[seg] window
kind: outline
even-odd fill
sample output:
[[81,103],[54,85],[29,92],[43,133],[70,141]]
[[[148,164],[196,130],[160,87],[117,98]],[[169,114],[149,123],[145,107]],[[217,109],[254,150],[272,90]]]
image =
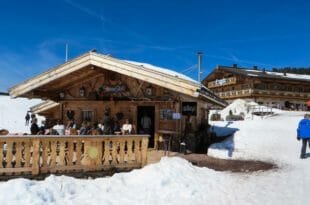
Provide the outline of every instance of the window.
[[90,121],[88,122],[92,121],[93,117],[93,111],[82,111],[82,121]]

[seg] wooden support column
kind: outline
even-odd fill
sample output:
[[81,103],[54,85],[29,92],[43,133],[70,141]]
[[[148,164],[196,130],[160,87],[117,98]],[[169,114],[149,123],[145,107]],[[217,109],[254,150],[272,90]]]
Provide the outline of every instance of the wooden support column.
[[149,140],[150,139],[145,137],[142,139],[142,143],[141,158],[141,166],[144,167],[147,163],[147,149]]
[[62,101],[59,105],[60,107],[59,111],[60,109],[60,119],[63,121],[64,120],[63,115],[63,104]]
[[154,148],[157,149],[158,149],[158,144],[159,136],[158,132],[159,128],[160,114],[160,107],[159,109],[160,104],[155,104],[155,113],[154,120],[155,120],[154,124],[155,122],[154,127]]
[[39,167],[40,150],[40,140],[38,139],[33,139],[33,151],[32,155],[33,159],[32,162],[32,175],[38,175],[39,173],[39,169],[40,165]]

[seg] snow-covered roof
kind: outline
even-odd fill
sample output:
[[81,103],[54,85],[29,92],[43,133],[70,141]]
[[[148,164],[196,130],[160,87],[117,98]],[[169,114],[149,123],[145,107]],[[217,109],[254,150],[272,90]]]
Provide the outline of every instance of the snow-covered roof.
[[185,75],[169,69],[161,67],[155,66],[151,64],[140,62],[133,61],[127,60],[122,60],[125,62],[136,65],[156,71],[164,73],[168,75],[174,76],[174,77],[189,81],[191,81],[197,84],[199,84],[201,83]]
[[22,83],[11,88],[9,92],[12,97],[26,96],[30,93],[41,87],[60,79],[63,78],[88,66],[93,66],[99,69],[103,69],[114,72],[151,83],[192,97],[201,97],[221,106],[226,106],[218,97],[211,95],[211,93],[208,89],[203,91],[203,93],[200,92],[202,87],[201,83],[194,80],[184,75],[168,69],[159,67],[144,63],[140,63],[132,61],[122,60],[98,53],[92,52],[88,52],[81,56],[73,59],[72,60],[49,70]]
[[254,70],[246,69],[245,71],[249,72],[248,75],[251,76],[260,76],[255,74],[255,73],[259,74],[264,73],[270,76],[271,77],[279,77],[291,79],[308,80],[310,80],[310,75],[297,74],[287,73],[284,74],[284,73],[268,71]]
[[253,77],[264,78],[268,78],[284,80],[289,80],[304,81],[309,82],[310,80],[310,75],[300,74],[285,73],[268,71],[266,70],[261,70],[244,68],[240,68],[225,66],[218,66],[217,69],[216,69],[206,77],[203,81],[210,78],[211,77],[213,72],[220,71],[225,71],[237,74],[242,75]]

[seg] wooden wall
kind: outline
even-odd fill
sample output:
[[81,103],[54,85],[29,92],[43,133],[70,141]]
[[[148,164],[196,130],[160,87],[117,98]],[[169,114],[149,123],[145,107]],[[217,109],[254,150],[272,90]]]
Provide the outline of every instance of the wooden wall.
[[[168,119],[160,119],[160,110],[165,109],[170,109],[177,113],[181,113],[181,101],[176,102],[172,101],[156,101],[89,101],[65,101],[56,109],[52,109],[51,112],[46,117],[53,122],[57,121],[57,119],[62,119],[65,125],[66,125],[69,119],[66,114],[68,110],[74,111],[75,115],[75,120],[79,127],[82,122],[82,111],[92,111],[93,115],[91,122],[97,122],[102,123],[103,119],[104,111],[108,107],[111,111],[111,116],[115,117],[116,113],[120,112],[124,114],[124,118],[129,118],[137,131],[139,121],[137,118],[137,110],[139,106],[154,106],[155,110],[154,127],[154,143],[156,148],[160,133],[157,131],[162,130],[176,131],[180,136],[184,130],[185,126],[185,115],[180,120]],[[207,108],[207,104],[203,101],[188,97],[184,96],[180,96],[180,100],[185,101],[197,101],[197,116],[192,116],[190,119],[192,126],[192,130],[195,131],[200,123],[202,119],[206,118],[205,112]],[[125,122],[123,120],[121,123]]]
[[[160,111],[164,109],[169,109],[176,113],[181,113],[181,102],[197,102],[197,115],[190,118],[194,131],[205,115],[204,114],[206,107],[206,102],[199,99],[175,92],[165,88],[150,83],[109,71],[102,71],[89,79],[85,79],[70,85],[67,83],[60,83],[67,86],[61,88],[57,87],[57,83],[50,84],[50,88],[47,84],[44,89],[54,88],[49,92],[54,93],[50,96],[55,96],[55,100],[61,104],[55,109],[47,111],[43,114],[49,118],[57,118],[62,120],[66,124],[69,120],[66,114],[69,111],[73,111],[75,120],[79,126],[82,122],[82,111],[89,111],[93,113],[91,122],[95,122],[102,123],[105,109],[110,108],[112,118],[119,112],[123,113],[124,117],[130,119],[137,130],[138,126],[137,111],[139,106],[154,106],[155,110],[154,128],[155,132],[154,136],[155,148],[159,137],[159,130],[175,131],[181,134],[185,126],[185,115],[180,120],[166,119],[160,119]],[[63,97],[59,98],[60,91],[64,93]],[[83,88],[84,92],[83,96],[79,91]]]

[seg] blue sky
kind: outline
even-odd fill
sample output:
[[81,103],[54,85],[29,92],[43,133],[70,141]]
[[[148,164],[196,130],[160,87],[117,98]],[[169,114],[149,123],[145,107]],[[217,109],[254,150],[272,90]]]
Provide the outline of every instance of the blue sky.
[[5,91],[12,86],[63,62],[65,58],[65,43],[69,44],[69,58],[73,58],[94,48],[99,52],[111,55],[118,58],[144,62],[172,69],[181,72],[190,68],[185,74],[197,79],[197,51],[204,52],[202,68],[204,77],[214,69],[216,65],[231,65],[235,63],[241,66],[248,67],[255,65],[266,68],[290,66],[310,66],[310,2],[306,1],[264,0],[257,1],[241,0],[220,0],[216,1],[200,0],[154,0],[142,1],[136,0],[102,1],[70,0],[37,1],[31,0],[25,1],[1,0],[0,8],[0,91]]

